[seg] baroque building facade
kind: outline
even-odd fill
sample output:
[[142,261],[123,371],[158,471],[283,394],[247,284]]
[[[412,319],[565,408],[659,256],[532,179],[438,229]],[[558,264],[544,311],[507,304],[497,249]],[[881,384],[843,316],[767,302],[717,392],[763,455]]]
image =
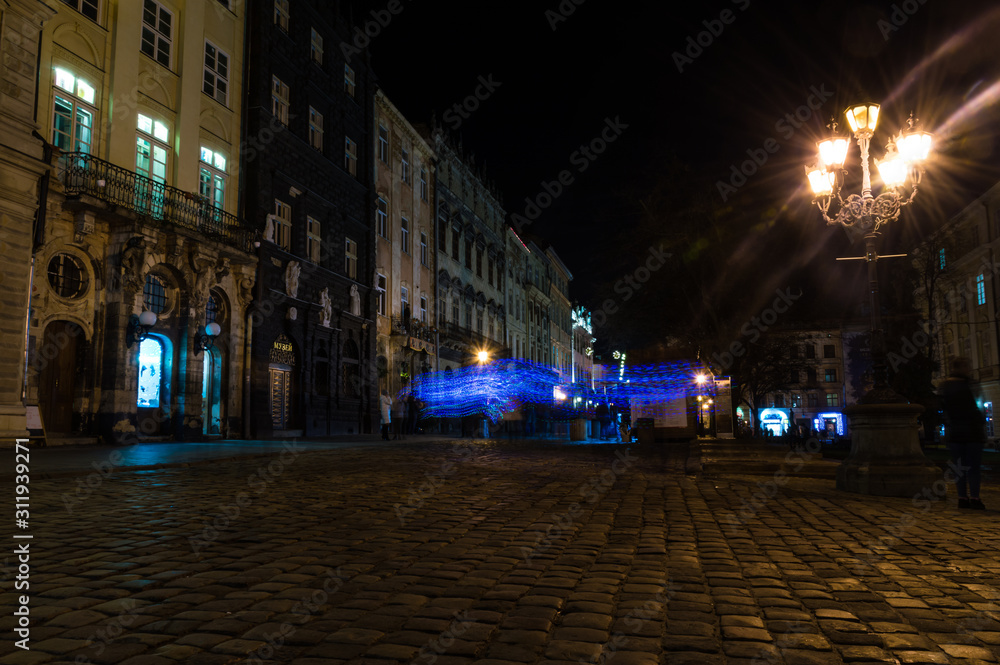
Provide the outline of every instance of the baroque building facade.
[[244,14],[241,6],[178,0],[109,1],[101,3],[82,0],[54,3],[59,9],[42,32],[35,122],[45,140],[48,160],[45,207],[34,237],[35,274],[30,305],[27,400],[39,404],[51,442],[99,435],[116,442],[133,442],[145,437],[188,439],[227,435],[242,430],[245,342],[243,321],[254,281],[253,233],[239,216],[239,138],[242,104]]
[[445,371],[475,363],[479,352],[484,350],[491,359],[506,356],[505,339],[507,314],[505,305],[506,243],[505,213],[498,192],[484,181],[482,175],[475,170],[473,158],[464,156],[440,131],[434,131],[431,138],[437,159],[435,196],[437,247],[437,303],[440,369]]
[[433,203],[435,154],[430,146],[392,103],[381,89],[375,94],[375,115],[373,131],[376,202],[375,225],[376,245],[376,304],[378,336],[376,362],[380,390],[395,395],[405,388],[413,376],[435,369],[437,362],[437,332],[435,320],[435,256]]
[[545,253],[549,263],[551,276],[550,285],[550,304],[551,365],[558,375],[562,384],[569,385],[573,378],[573,353],[571,305],[569,294],[569,285],[573,275],[559,257],[552,246],[547,246]]
[[506,319],[507,329],[505,340],[511,358],[527,359],[526,286],[527,263],[530,252],[527,246],[513,228],[508,226],[506,230],[506,252],[507,274],[506,287],[507,315]]
[[263,232],[253,311],[247,322],[252,334],[249,412],[252,418],[251,436],[265,438],[370,433],[377,429],[375,245],[371,122],[375,87],[366,51],[334,46],[350,44],[352,26],[338,9],[340,3],[310,0],[253,4],[249,18],[248,109],[246,116],[246,217]]
[[26,321],[33,271],[33,230],[45,221],[45,183],[51,178],[48,151],[33,114],[38,82],[37,64],[42,30],[55,11],[41,0],[11,0],[0,5],[0,50],[4,55],[4,65],[0,75],[0,222],[0,284],[4,285],[0,299],[0,331],[5,342],[0,347],[0,436],[5,439],[28,436],[24,391],[25,385]]

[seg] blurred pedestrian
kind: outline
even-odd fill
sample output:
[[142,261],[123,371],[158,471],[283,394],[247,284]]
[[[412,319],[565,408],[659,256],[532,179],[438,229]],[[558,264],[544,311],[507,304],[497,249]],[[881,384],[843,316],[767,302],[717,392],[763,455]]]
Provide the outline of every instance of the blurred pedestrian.
[[972,365],[970,358],[959,357],[951,359],[951,373],[940,386],[941,405],[944,413],[947,435],[953,462],[957,469],[956,486],[959,508],[984,509],[984,505],[979,496],[981,481],[981,463],[983,447],[985,442],[985,420],[977,405],[971,389]]
[[383,391],[380,398],[380,414],[381,436],[382,440],[389,441],[389,430],[391,422],[391,409],[392,401],[387,392]]
[[600,430],[599,437],[602,440],[606,440],[608,435],[608,430],[610,422],[610,413],[609,408],[606,402],[600,401],[597,406],[595,412],[596,417],[599,423]]
[[394,438],[396,440],[400,440],[404,439],[403,433],[404,415],[404,404],[398,395],[392,400],[392,418]]

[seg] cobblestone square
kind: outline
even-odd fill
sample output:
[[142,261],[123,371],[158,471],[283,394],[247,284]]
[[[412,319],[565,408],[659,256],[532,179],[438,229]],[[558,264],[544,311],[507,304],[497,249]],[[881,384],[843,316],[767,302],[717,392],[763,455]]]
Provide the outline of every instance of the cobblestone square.
[[[5,636],[0,663],[349,663],[438,665],[544,663],[650,664],[655,663],[994,663],[1000,655],[1000,566],[995,511],[957,511],[953,497],[916,500],[859,496],[835,491],[832,479],[728,475],[686,474],[687,447],[680,445],[651,452],[622,446],[572,446],[518,441],[424,441],[322,451],[297,451],[181,467],[47,478],[31,481],[31,651],[19,649]],[[3,560],[3,607],[13,608],[20,593],[12,590],[17,563],[9,548]],[[5,635],[13,636],[12,609],[0,617]],[[987,506],[998,506],[1000,498],[991,487],[984,495]]]

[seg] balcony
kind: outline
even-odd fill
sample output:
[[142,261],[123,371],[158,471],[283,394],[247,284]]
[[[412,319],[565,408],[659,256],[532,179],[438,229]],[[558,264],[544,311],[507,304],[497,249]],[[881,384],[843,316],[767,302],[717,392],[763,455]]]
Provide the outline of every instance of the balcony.
[[154,220],[195,231],[206,237],[250,253],[256,234],[243,220],[212,205],[200,196],[171,187],[88,154],[73,152],[62,154],[62,181],[67,197],[86,195],[126,209]]

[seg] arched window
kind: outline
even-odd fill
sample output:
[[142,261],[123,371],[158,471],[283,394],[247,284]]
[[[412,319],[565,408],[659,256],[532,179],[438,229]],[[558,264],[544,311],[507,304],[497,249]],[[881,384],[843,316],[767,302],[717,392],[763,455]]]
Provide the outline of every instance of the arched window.
[[146,308],[150,311],[159,315],[165,311],[167,303],[165,286],[160,278],[151,274],[146,277],[143,292],[143,301]]

